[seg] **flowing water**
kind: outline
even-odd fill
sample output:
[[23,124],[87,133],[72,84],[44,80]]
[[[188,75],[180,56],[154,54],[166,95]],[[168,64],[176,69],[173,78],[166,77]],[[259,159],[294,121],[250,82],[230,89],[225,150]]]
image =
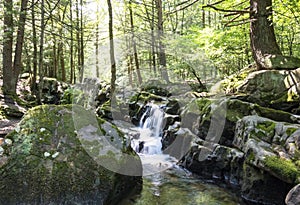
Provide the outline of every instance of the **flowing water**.
[[131,137],[131,146],[140,156],[143,166],[143,187],[142,192],[138,195],[133,196],[122,201],[119,205],[231,205],[244,204],[240,198],[230,191],[212,184],[206,183],[194,176],[189,172],[176,165],[177,159],[163,153],[161,149],[162,147],[161,140],[164,124],[163,122],[164,112],[157,104],[149,103],[146,111],[141,118],[139,127],[130,127],[129,124],[124,125],[124,123],[116,122],[117,126],[123,131]]

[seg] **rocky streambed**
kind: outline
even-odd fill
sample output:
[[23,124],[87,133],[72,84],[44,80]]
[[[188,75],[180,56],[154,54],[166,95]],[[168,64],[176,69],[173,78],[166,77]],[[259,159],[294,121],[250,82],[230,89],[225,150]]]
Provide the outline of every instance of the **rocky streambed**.
[[[62,86],[53,79],[49,80],[49,86],[45,90],[44,103],[67,104],[73,105],[44,105],[29,110],[16,129],[1,140],[0,169],[1,184],[0,189],[1,197],[0,202],[6,204],[41,204],[52,203],[111,204],[119,202],[131,192],[134,186],[138,193],[142,188],[142,165],[139,157],[130,146],[130,142],[135,135],[129,136],[125,134],[113,124],[114,120],[126,121],[137,126],[147,111],[149,102],[159,104],[164,112],[161,132],[162,152],[175,158],[178,165],[205,181],[221,184],[226,188],[237,190],[238,195],[247,203],[260,204],[299,204],[300,158],[300,122],[299,111],[300,69],[286,71],[259,71],[253,72],[245,71],[219,83],[210,92],[200,93],[192,92],[180,84],[167,84],[152,82],[138,90],[122,91],[110,102],[110,89],[108,84],[95,81],[87,81],[75,87]],[[124,175],[112,170],[120,169],[125,163],[135,167],[135,176]],[[112,152],[106,148],[107,142],[112,143],[120,152]],[[91,121],[87,109],[97,114],[96,121]],[[81,117],[74,119],[74,107],[77,107]],[[101,162],[112,162],[108,169],[102,166]],[[189,187],[201,182],[192,180]],[[87,136],[84,141],[79,140],[79,135]],[[165,174],[165,181],[174,180]],[[152,181],[145,180],[146,187]],[[127,158],[117,157],[123,153]],[[197,192],[202,190],[197,188]]]

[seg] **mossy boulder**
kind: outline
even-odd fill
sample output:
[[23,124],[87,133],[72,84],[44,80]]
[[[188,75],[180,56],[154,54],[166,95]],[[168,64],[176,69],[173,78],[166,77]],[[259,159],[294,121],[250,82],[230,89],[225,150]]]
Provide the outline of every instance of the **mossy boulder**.
[[[180,165],[206,178],[213,179],[218,179],[241,187],[243,197],[248,200],[264,203],[268,203],[281,204],[284,200],[285,195],[292,185],[298,183],[300,174],[300,162],[299,157],[300,133],[299,118],[290,113],[265,107],[230,97],[226,98],[213,99],[203,98],[196,99],[184,108],[181,117],[181,126],[189,128],[197,136],[185,155],[181,158]],[[271,186],[280,186],[276,196],[273,192]]]
[[[283,121],[293,123],[297,122],[298,119],[293,115],[289,113],[282,111],[264,107],[251,103],[232,98],[209,99],[207,98],[200,98],[194,100],[184,108],[181,116],[182,122],[182,126],[190,129],[198,136],[203,140],[207,137],[209,133],[214,135],[214,142],[227,146],[231,146],[234,135],[236,123],[239,119],[241,119],[245,116],[251,115],[255,115],[264,117],[279,121]],[[212,126],[216,126],[216,129],[212,130]],[[215,137],[220,137],[218,142]],[[212,133],[212,131],[217,132],[218,133]]]
[[298,183],[300,180],[300,168],[298,164],[300,149],[294,145],[300,133],[300,126],[296,124],[291,124],[283,122],[277,122],[269,119],[256,116],[246,116],[237,123],[234,141],[233,142],[234,146],[246,153],[247,157],[246,162],[249,164],[265,171],[277,178],[287,183],[292,184]]
[[[112,204],[131,191],[133,187],[140,188],[141,178],[137,176],[143,170],[136,170],[136,176],[127,176],[120,173],[117,169],[121,170],[122,166],[127,163],[132,166],[141,167],[139,159],[131,149],[127,148],[126,141],[121,132],[114,126],[104,120],[95,118],[92,113],[79,106],[65,105],[58,106],[52,105],[45,105],[30,109],[14,132],[13,132],[6,137],[12,141],[12,146],[5,147],[1,159],[6,158],[5,162],[0,165],[0,179],[1,183],[0,190],[0,204]],[[108,161],[116,167],[106,166]],[[122,157],[125,152],[127,157]],[[110,147],[114,147],[117,151],[115,151]]]
[[250,102],[258,103],[263,106],[267,106],[278,109],[298,113],[300,94],[300,68],[295,70],[263,70],[250,73],[242,84],[237,87],[237,92],[245,95],[244,99]]

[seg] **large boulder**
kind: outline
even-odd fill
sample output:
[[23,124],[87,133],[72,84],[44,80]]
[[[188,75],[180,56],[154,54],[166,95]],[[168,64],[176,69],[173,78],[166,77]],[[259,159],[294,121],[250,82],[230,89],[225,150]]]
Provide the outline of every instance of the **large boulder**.
[[[51,105],[45,105],[36,107],[28,111],[16,130],[7,136],[5,143],[2,143],[0,155],[0,179],[1,183],[0,190],[0,204],[113,204],[128,193],[132,191],[133,187],[140,188],[142,171],[140,161],[138,157],[126,144],[126,140],[121,132],[113,125],[103,120],[93,117],[92,113],[79,106],[63,105],[59,106]],[[136,171],[131,176],[127,175],[123,175],[127,170],[128,174],[131,168]],[[128,170],[123,169],[124,166]]]
[[300,119],[289,113],[282,111],[264,107],[251,103],[232,98],[209,99],[207,98],[198,98],[193,101],[184,108],[181,115],[182,123],[182,127],[187,127],[192,131],[199,137],[204,140],[205,138],[206,140],[211,136],[207,134],[214,134],[213,141],[226,146],[231,146],[234,136],[235,128],[237,121],[245,116],[251,115],[255,115],[265,117],[274,120],[279,121],[283,121],[291,123],[297,123]]
[[299,114],[300,87],[300,68],[295,70],[263,70],[250,73],[242,84],[237,87],[237,91],[242,94],[246,95],[244,99],[250,102],[257,103],[263,106],[269,106],[274,108],[288,111],[292,111]]
[[[258,201],[266,203],[283,204],[285,196],[291,187],[299,182],[300,178],[299,154],[300,152],[297,142],[299,140],[300,132],[300,126],[297,124],[291,124],[283,122],[278,122],[265,118],[257,116],[246,116],[237,122],[236,130],[233,145],[245,154],[244,169],[244,174],[241,180],[242,192],[243,197],[253,201]],[[277,188],[273,190],[274,186]]]
[[[282,204],[286,194],[293,184],[298,183],[300,178],[299,156],[300,152],[299,149],[300,141],[299,136],[300,130],[299,121],[299,117],[287,112],[264,107],[251,103],[232,98],[214,99],[201,98],[195,100],[190,104],[184,108],[181,117],[181,126],[189,128],[198,137],[194,137],[187,152],[180,161],[180,165],[201,176],[210,179],[219,179],[233,185],[241,187],[243,197],[250,201],[258,201],[262,203]],[[166,144],[170,144],[170,139],[176,141],[176,134],[166,139]],[[276,185],[280,187],[276,193],[274,191],[271,186]]]

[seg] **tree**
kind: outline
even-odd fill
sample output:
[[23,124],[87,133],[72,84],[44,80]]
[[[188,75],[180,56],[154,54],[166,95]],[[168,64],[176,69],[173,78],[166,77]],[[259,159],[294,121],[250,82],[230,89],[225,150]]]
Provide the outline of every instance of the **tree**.
[[283,56],[279,47],[276,40],[272,19],[272,0],[250,0],[250,38],[253,57],[257,65],[258,69],[292,69],[296,68],[300,66],[300,60],[296,58],[289,56]]
[[12,14],[13,4],[12,0],[5,0],[4,3],[4,33],[3,46],[3,50],[6,52],[3,52],[3,92],[5,95],[16,94],[16,90],[15,86],[16,82],[15,75],[13,71],[12,58],[13,47],[12,49],[13,43],[13,16]]
[[115,54],[114,53],[114,43],[113,26],[113,16],[111,0],[107,0],[108,7],[109,19],[109,36],[110,50],[110,54],[111,72],[111,93],[113,97],[113,95],[115,90],[116,72]]
[[142,84],[142,77],[141,77],[139,61],[138,56],[136,43],[135,39],[134,22],[133,17],[132,4],[131,0],[129,2],[129,12],[130,18],[131,32],[131,36],[133,51],[134,58],[135,62],[136,70],[138,78],[138,81],[139,85]]
[[159,50],[159,64],[161,68],[162,76],[163,79],[167,82],[169,82],[170,81],[166,67],[166,60],[165,47],[162,41],[163,39],[164,32],[163,21],[163,11],[162,0],[156,0],[157,16],[158,20],[157,25],[158,30],[158,34]]
[[12,65],[13,39],[14,24],[13,21],[13,0],[4,0],[4,29],[3,50],[6,52],[3,52],[3,93],[6,95],[16,95],[16,89],[18,78],[21,68],[21,61],[23,45],[26,15],[26,12],[28,0],[22,0],[21,3],[21,9],[20,9],[17,34],[16,45],[14,57],[14,62]]
[[250,40],[251,44],[252,54],[257,66],[257,70],[266,69],[294,69],[300,66],[300,59],[290,56],[283,56],[277,43],[274,29],[272,19],[273,10],[272,5],[272,0],[250,0],[250,7],[241,10],[235,9],[237,10],[217,8],[215,5],[222,3],[225,0],[222,0],[215,3],[209,4],[203,7],[209,7],[222,12],[227,12],[231,13],[230,16],[235,16],[230,22],[238,22],[245,23],[243,18],[243,22],[238,20],[237,19],[244,14],[250,14]]

